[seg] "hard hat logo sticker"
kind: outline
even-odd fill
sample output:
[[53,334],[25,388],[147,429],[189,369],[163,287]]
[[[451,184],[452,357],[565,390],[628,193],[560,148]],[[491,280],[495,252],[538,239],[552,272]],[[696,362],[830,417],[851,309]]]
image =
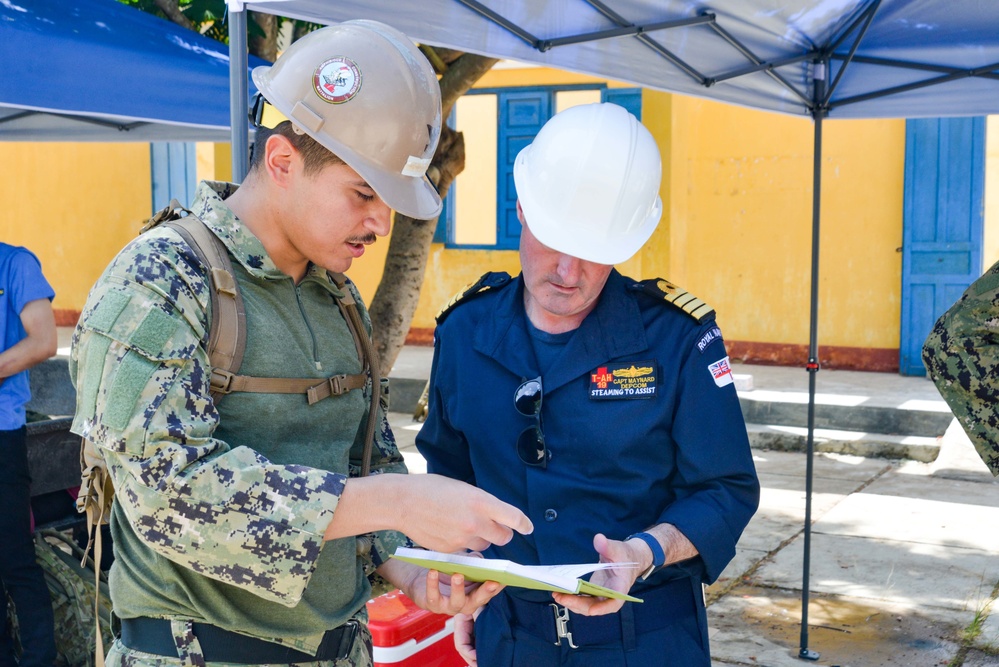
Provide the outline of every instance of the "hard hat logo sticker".
[[328,102],[335,104],[340,104],[348,101],[354,97],[360,89],[362,79],[360,71],[355,62],[345,57],[335,57],[324,62],[315,70],[313,78],[314,89],[321,98]]

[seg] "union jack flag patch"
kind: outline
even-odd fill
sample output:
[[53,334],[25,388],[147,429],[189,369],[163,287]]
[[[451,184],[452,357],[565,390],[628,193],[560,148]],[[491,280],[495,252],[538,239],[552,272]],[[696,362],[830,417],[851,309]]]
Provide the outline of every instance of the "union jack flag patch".
[[731,369],[728,355],[720,360],[709,365],[708,369],[712,376],[717,387],[723,387],[733,383],[734,379]]

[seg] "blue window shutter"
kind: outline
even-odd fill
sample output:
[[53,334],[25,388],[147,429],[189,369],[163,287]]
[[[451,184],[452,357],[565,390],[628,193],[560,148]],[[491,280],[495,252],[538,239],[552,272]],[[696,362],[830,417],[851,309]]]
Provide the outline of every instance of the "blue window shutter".
[[498,121],[497,179],[497,249],[518,249],[520,236],[520,224],[516,214],[517,196],[513,178],[513,164],[520,150],[532,142],[534,138],[551,115],[553,94],[550,89],[520,90],[498,93],[499,112]]
[[641,120],[642,88],[607,88],[602,91],[602,101],[608,103],[613,103],[623,107],[631,113],[639,120]]
[[[443,200],[443,208],[441,213],[437,220],[437,223],[432,241],[435,243],[450,243],[453,239],[453,235],[455,212],[456,185],[453,181],[447,195]],[[453,105],[446,122],[447,126],[453,130],[456,126],[456,109],[457,105]]]
[[176,199],[183,205],[188,206],[193,197],[196,184],[196,151],[195,144],[191,142],[155,142],[150,144],[150,155],[152,190],[152,211],[154,212],[166,206],[172,199]]

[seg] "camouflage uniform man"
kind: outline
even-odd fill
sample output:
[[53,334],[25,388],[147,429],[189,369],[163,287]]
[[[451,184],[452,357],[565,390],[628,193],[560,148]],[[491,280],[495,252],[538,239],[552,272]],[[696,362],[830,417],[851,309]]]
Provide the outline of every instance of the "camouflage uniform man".
[[[73,429],[101,448],[117,492],[111,523],[116,559],[110,575],[111,598],[123,628],[106,664],[309,663],[369,665],[371,639],[362,621],[370,589],[355,536],[375,532],[369,560],[381,574],[427,608],[452,613],[477,607],[498,591],[498,585],[441,592],[436,575],[387,558],[406,537],[436,549],[481,548],[532,528],[522,512],[471,486],[430,475],[389,475],[406,470],[382,413],[371,476],[356,477],[370,401],[360,389],[309,404],[302,394],[232,393],[217,403],[212,400],[205,343],[211,318],[205,268],[174,229],[157,227],[122,250],[94,287],[74,337],[71,368],[79,399]],[[323,29],[296,42],[272,67],[254,71],[257,88],[292,121],[258,132],[251,170],[243,184],[201,183],[191,209],[227,246],[245,306],[248,336],[240,376],[326,379],[335,374],[358,374],[362,369],[352,334],[332,298],[346,296],[326,271],[344,272],[375,238],[389,233],[389,206],[420,219],[438,215],[441,200],[423,174],[435,149],[440,125],[439,87],[431,67],[407,37],[383,24],[358,20]],[[356,289],[348,282],[344,288],[360,303]]]
[[999,475],[999,263],[996,263],[967,289],[960,299],[937,321],[923,347],[923,360],[936,386],[969,436],[979,454],[994,475]]

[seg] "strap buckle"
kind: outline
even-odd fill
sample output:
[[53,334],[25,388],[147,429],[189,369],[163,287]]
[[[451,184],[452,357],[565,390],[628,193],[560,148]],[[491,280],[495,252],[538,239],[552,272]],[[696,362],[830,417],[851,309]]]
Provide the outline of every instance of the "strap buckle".
[[[322,382],[307,389],[306,394],[309,405],[312,405],[329,396],[340,396],[347,393],[351,390],[346,381],[347,375],[342,374],[333,376]],[[329,393],[325,392],[328,387]]]
[[330,392],[332,396],[340,396],[350,391],[350,388],[346,386],[345,381],[347,376],[344,373],[339,375],[335,375],[329,378],[328,381],[330,388]]
[[210,392],[225,394],[231,393],[233,380],[236,376],[231,372],[218,368],[212,367],[210,374]]
[[548,604],[552,609],[554,613],[557,638],[556,636],[555,646],[561,646],[563,638],[567,639],[569,647],[574,649],[579,647],[574,644],[572,634],[569,630],[569,609],[553,603]]

